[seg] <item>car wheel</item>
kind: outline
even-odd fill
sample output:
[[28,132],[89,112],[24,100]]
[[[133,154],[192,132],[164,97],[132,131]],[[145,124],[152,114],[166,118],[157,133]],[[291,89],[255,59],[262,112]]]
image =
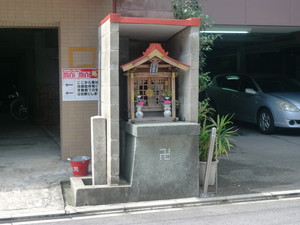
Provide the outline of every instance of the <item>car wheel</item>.
[[259,111],[258,116],[258,126],[261,133],[266,134],[271,134],[275,129],[273,116],[269,109],[263,109]]

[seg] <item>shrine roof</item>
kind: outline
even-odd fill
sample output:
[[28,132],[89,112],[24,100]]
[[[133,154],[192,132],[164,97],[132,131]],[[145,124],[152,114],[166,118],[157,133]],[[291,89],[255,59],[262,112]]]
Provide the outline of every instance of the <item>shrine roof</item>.
[[132,61],[121,66],[121,69],[122,67],[123,71],[127,71],[140,65],[156,57],[165,62],[177,68],[184,70],[188,70],[190,66],[186,64],[180,62],[168,56],[168,52],[165,51],[162,47],[160,43],[150,43],[150,44],[148,48],[144,53],[143,51],[143,56],[140,57]]

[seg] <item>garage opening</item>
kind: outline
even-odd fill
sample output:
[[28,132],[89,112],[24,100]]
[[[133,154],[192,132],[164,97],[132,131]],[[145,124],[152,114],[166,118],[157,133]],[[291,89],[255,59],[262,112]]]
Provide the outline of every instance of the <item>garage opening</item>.
[[242,34],[222,34],[222,38],[217,39],[214,43],[213,50],[207,54],[207,64],[205,70],[210,71],[212,75],[220,74],[222,73],[245,72],[274,73],[300,79],[300,36],[299,27],[262,27],[243,28],[250,30],[250,33]]
[[[257,124],[260,131],[265,134],[270,134],[274,132],[276,128],[299,128],[299,119],[298,110],[300,71],[300,36],[299,27],[254,27],[239,27],[239,29],[250,30],[250,33],[239,33],[222,34],[222,37],[215,41],[213,50],[209,52],[207,60],[206,71],[210,71],[212,76],[220,74],[225,74],[227,75],[218,76],[214,81],[215,86],[208,90],[211,103],[218,112],[222,114],[233,114],[236,120]],[[232,31],[238,27],[231,27]],[[276,78],[274,74],[281,76]],[[221,81],[225,78],[226,82]]]
[[[0,76],[1,80],[0,97],[0,113],[1,117],[0,135],[4,136],[8,129],[12,132],[20,132],[20,125],[22,129],[26,133],[26,127],[38,126],[51,132],[55,137],[57,141],[59,137],[59,72],[58,49],[58,28],[39,29],[31,28],[0,28]],[[12,102],[20,98],[24,99],[23,103],[12,106]]]
[[[295,89],[290,87],[290,92],[277,91],[275,79],[270,79],[266,75],[271,73],[300,80],[300,50],[299,27],[273,27],[252,27],[249,34],[222,34],[222,38],[217,40],[214,44],[213,50],[208,55],[205,71],[210,71],[212,76],[220,74],[229,74],[226,80],[230,82],[221,86],[225,92],[209,92],[209,98],[216,101],[213,94],[219,99],[218,111],[222,110],[239,117],[240,120],[258,122],[257,118],[262,117],[262,125],[267,128],[268,122],[272,121],[269,112],[274,112],[266,109],[280,108],[281,98],[284,94],[288,96],[296,96],[294,103],[300,98],[295,93],[291,93]],[[300,168],[297,163],[297,155],[299,151],[299,128],[293,129],[278,129],[269,135],[260,134],[258,124],[234,121],[234,125],[238,128],[238,135],[232,138],[234,147],[227,157],[219,159],[220,163],[218,169],[218,195],[223,195],[252,193],[269,193],[273,191],[285,191],[297,189],[299,185],[298,172]],[[239,83],[234,73],[255,73],[263,78],[268,78],[268,82],[275,91],[268,90],[263,92],[273,96],[267,104],[262,104],[263,97],[248,80],[242,76]],[[296,112],[293,117],[282,117],[294,122],[296,127],[299,118]],[[291,109],[288,108],[280,111],[293,114],[292,110],[297,111],[291,105]],[[276,116],[275,120],[280,123],[280,117]],[[236,90],[235,82],[240,85]],[[232,83],[232,89],[227,87]],[[220,81],[225,77],[220,76]],[[258,104],[253,104],[255,99]],[[278,110],[275,115],[280,115]]]

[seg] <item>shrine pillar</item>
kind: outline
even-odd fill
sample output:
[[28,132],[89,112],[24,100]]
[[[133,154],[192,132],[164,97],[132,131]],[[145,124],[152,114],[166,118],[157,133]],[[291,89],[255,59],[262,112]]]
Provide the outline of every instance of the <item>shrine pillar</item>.
[[111,23],[110,19],[108,19],[99,27],[100,31],[99,45],[101,45],[101,52],[98,53],[101,55],[101,68],[100,72],[101,76],[101,110],[102,116],[106,119],[107,145],[107,185],[114,185],[119,183],[119,154],[120,148],[119,113],[119,103],[120,105],[119,96],[119,23]]

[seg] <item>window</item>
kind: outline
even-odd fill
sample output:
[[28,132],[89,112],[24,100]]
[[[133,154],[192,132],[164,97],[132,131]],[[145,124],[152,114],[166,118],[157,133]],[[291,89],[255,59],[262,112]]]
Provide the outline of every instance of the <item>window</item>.
[[250,88],[256,91],[257,91],[257,89],[255,85],[251,79],[247,77],[242,77],[241,80],[240,86],[240,90],[241,92],[245,92],[245,89]]
[[221,76],[216,79],[217,85],[222,88],[227,89],[238,91],[239,87],[240,79],[240,77],[235,75],[227,75],[225,76]]

